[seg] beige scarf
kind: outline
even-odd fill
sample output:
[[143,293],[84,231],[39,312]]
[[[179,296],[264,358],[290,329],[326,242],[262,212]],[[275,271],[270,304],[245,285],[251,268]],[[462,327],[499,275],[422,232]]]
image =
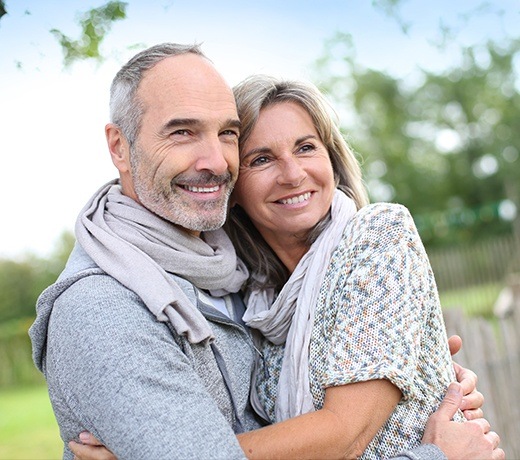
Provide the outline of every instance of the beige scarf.
[[200,289],[205,289],[215,296],[238,292],[248,276],[247,268],[237,256],[231,242],[223,230],[205,232],[198,238],[154,214],[130,198],[122,194],[118,181],[114,180],[104,185],[89,201],[78,216],[75,229],[78,242],[99,267],[126,287],[137,294],[159,321],[170,322],[178,334],[185,335],[191,343],[210,342],[213,338],[213,333],[207,321],[169,274],[175,274],[187,280]]
[[[341,240],[345,227],[356,211],[355,202],[337,189],[331,207],[331,222],[320,235],[300,261],[276,299],[273,290],[252,290],[247,296],[247,309],[243,319],[248,326],[260,330],[265,337],[275,344],[286,344],[275,406],[276,420],[278,422],[315,410],[310,390],[309,375],[309,345],[318,295],[333,252]],[[264,412],[258,405],[258,395],[253,387],[252,401],[257,411]]]

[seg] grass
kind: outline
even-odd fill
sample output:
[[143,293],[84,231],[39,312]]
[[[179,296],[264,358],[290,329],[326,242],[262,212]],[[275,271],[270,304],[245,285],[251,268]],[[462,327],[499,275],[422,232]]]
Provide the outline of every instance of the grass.
[[34,386],[32,387],[0,389],[0,460],[46,460],[61,459],[63,446],[45,386]]
[[465,314],[469,316],[482,316],[488,318],[493,317],[493,305],[497,298],[503,285],[499,283],[489,283],[475,286],[461,288],[448,291],[441,291],[440,294],[441,305],[445,308],[462,308]]

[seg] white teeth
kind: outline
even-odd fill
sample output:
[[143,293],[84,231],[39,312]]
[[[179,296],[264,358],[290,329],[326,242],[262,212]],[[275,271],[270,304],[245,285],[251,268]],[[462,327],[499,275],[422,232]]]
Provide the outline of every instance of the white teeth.
[[183,187],[189,191],[199,193],[209,193],[218,191],[220,187],[219,186],[209,187],[203,187],[189,186],[185,186]]
[[295,204],[300,203],[304,201],[306,201],[310,198],[311,194],[312,193],[308,192],[307,193],[294,197],[287,199],[283,199],[279,201],[283,204]]

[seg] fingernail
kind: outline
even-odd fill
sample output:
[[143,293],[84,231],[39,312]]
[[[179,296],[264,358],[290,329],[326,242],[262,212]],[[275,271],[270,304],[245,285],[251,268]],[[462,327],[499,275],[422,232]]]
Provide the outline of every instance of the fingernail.
[[82,442],[88,442],[90,439],[90,433],[86,431],[79,433],[79,437]]
[[457,382],[453,382],[449,385],[448,389],[448,393],[455,394],[460,394],[461,392],[461,388],[460,384],[456,383]]

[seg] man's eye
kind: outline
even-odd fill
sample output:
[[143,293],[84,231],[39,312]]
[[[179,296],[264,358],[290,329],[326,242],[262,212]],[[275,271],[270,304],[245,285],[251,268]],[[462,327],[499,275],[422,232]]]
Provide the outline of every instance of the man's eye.
[[189,135],[189,131],[184,129],[180,129],[173,132],[172,131],[172,135],[176,135],[185,136]]
[[226,130],[222,131],[221,135],[229,136],[233,136],[238,138],[239,136],[239,132],[235,130],[229,129],[231,130]]

